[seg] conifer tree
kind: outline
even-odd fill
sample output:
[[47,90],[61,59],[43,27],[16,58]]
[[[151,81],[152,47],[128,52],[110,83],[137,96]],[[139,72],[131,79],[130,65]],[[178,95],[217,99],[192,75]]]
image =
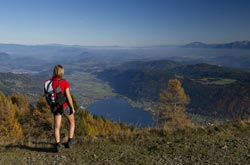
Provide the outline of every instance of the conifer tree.
[[21,139],[23,135],[23,131],[21,126],[17,119],[16,120],[16,116],[18,109],[17,105],[13,104],[10,98],[11,97],[6,96],[0,92],[0,142],[10,142]]
[[29,122],[30,118],[30,105],[28,99],[29,98],[25,95],[17,93],[13,93],[11,96],[12,103],[16,105],[18,108],[17,114],[16,116],[19,122],[22,126],[23,128],[26,127]]
[[160,93],[160,101],[159,106],[156,107],[154,113],[155,111],[155,116],[160,125],[164,127],[181,127],[185,125],[190,125],[191,121],[187,119],[185,114],[186,106],[189,102],[190,100],[188,96],[185,93],[184,89],[183,89],[180,81],[176,79],[172,79],[170,80],[169,80],[167,89]]

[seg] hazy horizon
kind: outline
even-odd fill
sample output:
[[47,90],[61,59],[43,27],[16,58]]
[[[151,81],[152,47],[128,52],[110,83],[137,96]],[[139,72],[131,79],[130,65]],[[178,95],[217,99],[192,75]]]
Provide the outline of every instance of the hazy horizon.
[[[242,42],[247,41],[245,42],[250,42],[250,40],[244,40],[238,41],[240,40],[237,40],[229,42],[213,43],[208,43],[200,41],[191,41],[187,43],[181,44],[168,44],[162,45],[164,44],[154,45],[142,45],[138,46],[134,45],[126,46],[128,45],[87,45],[71,44],[53,43],[43,43],[39,44],[33,43],[34,44],[11,43],[13,42],[7,43],[0,42],[0,45],[11,45],[28,46],[57,46],[74,47],[83,47],[81,48],[87,47],[91,48],[91,47],[95,48],[94,47],[98,48],[98,47],[102,48],[100,47],[106,48],[104,47],[117,48],[142,48],[159,47],[176,47],[176,48],[184,46],[189,44],[196,43],[202,43],[210,45],[211,44],[228,44],[236,42]],[[212,49],[210,48],[203,48],[206,49]]]

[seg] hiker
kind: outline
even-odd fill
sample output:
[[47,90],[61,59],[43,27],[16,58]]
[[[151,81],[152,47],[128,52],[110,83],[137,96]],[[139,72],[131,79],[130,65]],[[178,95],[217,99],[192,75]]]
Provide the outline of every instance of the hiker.
[[54,118],[54,133],[56,145],[56,149],[58,153],[62,150],[63,146],[60,140],[60,130],[62,118],[62,115],[64,115],[69,123],[68,140],[65,146],[70,149],[74,143],[74,139],[73,139],[75,127],[75,123],[74,116],[75,111],[72,99],[70,92],[70,85],[68,81],[64,79],[63,80],[64,74],[64,69],[62,65],[56,65],[53,71],[53,75],[51,79],[45,81],[45,89],[44,87],[46,99],[51,108]]

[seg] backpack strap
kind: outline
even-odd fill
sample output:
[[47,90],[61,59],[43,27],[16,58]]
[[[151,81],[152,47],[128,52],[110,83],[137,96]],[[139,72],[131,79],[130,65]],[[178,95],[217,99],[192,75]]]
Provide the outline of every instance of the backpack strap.
[[50,87],[52,88],[52,84],[51,86],[53,80],[51,79],[47,80],[46,80],[44,84],[44,92],[45,94],[50,92],[48,91],[51,90]]
[[49,90],[49,86],[52,84],[53,80],[51,80],[47,86],[47,92]]

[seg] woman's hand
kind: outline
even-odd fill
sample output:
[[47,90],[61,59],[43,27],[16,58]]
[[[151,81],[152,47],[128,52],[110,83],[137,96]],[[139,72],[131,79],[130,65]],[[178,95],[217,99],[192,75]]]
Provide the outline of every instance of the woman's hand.
[[73,116],[75,113],[75,109],[73,108],[71,108]]

